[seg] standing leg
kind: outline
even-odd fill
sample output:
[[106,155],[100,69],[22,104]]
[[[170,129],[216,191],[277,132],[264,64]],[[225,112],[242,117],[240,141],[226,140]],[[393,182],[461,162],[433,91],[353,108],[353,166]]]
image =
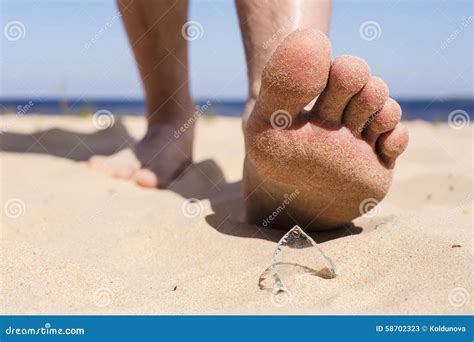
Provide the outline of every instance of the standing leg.
[[[183,37],[181,31],[187,19],[188,0],[161,0],[157,1],[139,0],[119,0],[118,4],[140,74],[145,93],[148,128],[144,138],[132,148],[122,150],[111,156],[93,156],[90,161],[91,166],[115,176],[134,180],[141,185],[148,187],[166,186],[183,166],[191,161],[193,137],[194,121],[189,119],[193,116],[193,107],[189,89],[187,41]],[[176,138],[175,132],[187,121],[189,127]]]

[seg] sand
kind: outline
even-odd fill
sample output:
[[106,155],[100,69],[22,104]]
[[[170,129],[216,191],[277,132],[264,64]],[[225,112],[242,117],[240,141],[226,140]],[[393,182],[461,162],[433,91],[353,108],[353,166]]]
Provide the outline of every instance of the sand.
[[[201,119],[198,124],[194,166],[189,169],[167,190],[145,190],[125,181],[113,179],[89,169],[84,161],[93,153],[109,153],[139,137],[145,128],[144,118],[125,117],[108,130],[97,133],[90,118],[27,116],[2,116],[0,126],[5,131],[1,137],[1,205],[1,314],[446,314],[472,314],[473,216],[473,125],[456,131],[445,124],[408,122],[411,138],[408,149],[398,162],[398,169],[391,191],[372,217],[358,218],[350,229],[311,235],[338,266],[340,276],[332,280],[295,272],[289,291],[288,302],[276,302],[267,288],[259,289],[259,280],[269,266],[277,242],[285,232],[258,228],[243,222],[243,206],[240,192],[242,164],[244,154],[240,120],[228,118]],[[188,208],[183,215],[183,204],[188,197],[201,200]]]

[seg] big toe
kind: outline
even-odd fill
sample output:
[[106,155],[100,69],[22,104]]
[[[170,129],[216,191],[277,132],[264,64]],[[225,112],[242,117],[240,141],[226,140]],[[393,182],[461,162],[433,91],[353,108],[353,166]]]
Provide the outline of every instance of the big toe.
[[263,70],[262,77],[262,85],[254,113],[268,119],[272,113],[278,110],[287,112],[296,118],[300,111],[321,93],[326,85],[329,73],[331,48],[328,38],[320,31],[313,29],[303,29],[295,31],[288,36],[284,40],[275,51]]

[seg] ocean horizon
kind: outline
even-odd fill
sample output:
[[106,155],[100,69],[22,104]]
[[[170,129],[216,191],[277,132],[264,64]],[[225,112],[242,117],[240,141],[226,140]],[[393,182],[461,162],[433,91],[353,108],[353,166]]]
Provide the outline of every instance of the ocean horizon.
[[[133,115],[140,116],[145,114],[145,105],[143,99],[118,98],[97,98],[83,99],[71,98],[67,99],[53,98],[0,98],[0,114],[18,114],[25,115],[32,114],[55,115],[88,115],[100,110],[106,110],[116,115]],[[451,113],[455,111],[463,111],[473,120],[474,100],[465,98],[455,99],[406,99],[400,98],[396,99],[401,106],[404,120],[446,121]],[[196,110],[203,108],[201,115],[215,116],[240,117],[245,104],[245,99],[195,99]]]

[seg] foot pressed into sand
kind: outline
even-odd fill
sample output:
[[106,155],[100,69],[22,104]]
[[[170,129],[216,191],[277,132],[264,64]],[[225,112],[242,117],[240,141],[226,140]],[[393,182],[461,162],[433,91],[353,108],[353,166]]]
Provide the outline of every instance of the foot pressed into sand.
[[144,187],[157,188],[155,187],[165,188],[185,167],[191,163],[192,155],[193,127],[189,127],[187,130],[181,131],[177,139],[175,132],[179,128],[179,124],[175,125],[169,124],[157,124],[150,127],[144,138],[133,147],[122,150],[110,156],[93,156],[89,161],[89,165],[93,168],[115,177],[132,180]]
[[[364,213],[359,209],[362,201],[370,198],[378,202],[386,195],[391,182],[395,160],[406,148],[408,141],[407,129],[400,123],[401,111],[399,105],[388,97],[388,87],[381,79],[370,75],[370,68],[361,58],[345,55],[330,61],[330,43],[324,34],[314,29],[296,30],[286,38],[276,50],[263,71],[261,90],[253,110],[244,128],[245,142],[247,151],[244,170],[244,197],[246,201],[247,218],[258,225],[267,222],[269,226],[287,229],[298,223],[303,229],[316,230],[330,229],[349,222]],[[306,107],[317,98],[313,107]]]

